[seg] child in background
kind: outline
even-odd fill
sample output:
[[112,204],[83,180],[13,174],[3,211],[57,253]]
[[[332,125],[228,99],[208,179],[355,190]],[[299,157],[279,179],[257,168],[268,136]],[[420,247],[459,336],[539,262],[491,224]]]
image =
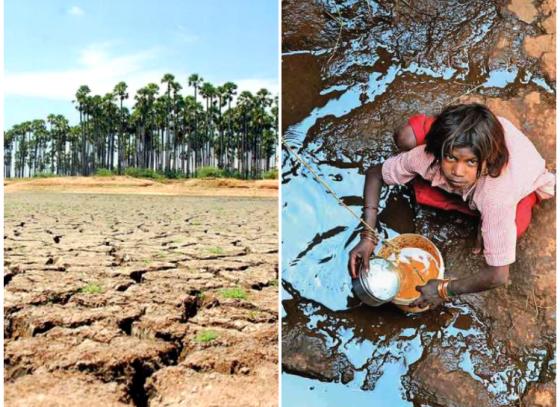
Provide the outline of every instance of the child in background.
[[[551,198],[554,194],[555,179],[553,174],[547,171],[544,160],[529,139],[504,118],[495,116],[487,107],[479,104],[449,106],[435,118],[419,115],[413,116],[404,127],[395,134],[396,144],[402,152],[381,164],[370,167],[366,172],[364,191],[364,219],[372,228],[376,225],[380,190],[383,182],[389,185],[412,183],[417,202],[446,210],[457,210],[472,216],[480,216],[479,234],[473,252],[479,253],[483,246],[486,268],[471,276],[455,280],[430,280],[425,286],[416,288],[422,294],[410,306],[433,307],[455,295],[478,292],[505,285],[509,279],[509,267],[515,260],[517,238],[525,232],[531,220],[532,207],[541,200]],[[371,232],[363,229],[360,241],[350,253],[349,268],[352,278],[356,278],[360,263],[367,273],[370,259],[377,241]]]

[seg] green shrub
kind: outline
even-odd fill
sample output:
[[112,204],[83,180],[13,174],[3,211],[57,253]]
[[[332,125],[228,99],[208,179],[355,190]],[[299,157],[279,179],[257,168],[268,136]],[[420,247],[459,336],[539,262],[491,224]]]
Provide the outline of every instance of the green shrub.
[[35,178],[43,178],[54,177],[57,175],[49,171],[43,171],[41,172],[36,173],[32,176]]
[[274,169],[272,169],[263,173],[263,179],[278,179],[278,171],[275,167]]
[[125,175],[132,177],[139,178],[147,178],[156,180],[160,180],[164,178],[160,173],[151,169],[143,168],[136,168],[130,167],[125,169]]
[[234,170],[227,169],[223,170],[223,176],[227,178],[236,178],[241,179],[242,177],[239,171],[238,170]]
[[185,177],[181,171],[177,170],[165,170],[163,174],[165,178],[170,179],[180,179],[185,178]]
[[216,178],[222,178],[224,175],[224,171],[216,167],[208,166],[204,166],[199,169],[196,173],[196,177],[199,178],[207,178],[211,177]]
[[112,176],[114,175],[112,171],[106,168],[98,168],[95,173],[95,176],[104,177]]
[[244,289],[243,289],[239,287],[235,287],[233,288],[221,289],[220,293],[223,298],[240,299],[247,299],[247,294]]
[[88,283],[88,284],[80,289],[79,292],[87,294],[98,294],[103,293],[103,289],[99,284],[95,283]]
[[219,247],[210,247],[206,249],[208,250],[207,251],[212,254],[220,255],[224,253],[224,252],[223,248]]
[[195,341],[201,343],[207,343],[212,341],[218,338],[218,334],[214,331],[210,330],[203,330],[198,333],[195,338]]

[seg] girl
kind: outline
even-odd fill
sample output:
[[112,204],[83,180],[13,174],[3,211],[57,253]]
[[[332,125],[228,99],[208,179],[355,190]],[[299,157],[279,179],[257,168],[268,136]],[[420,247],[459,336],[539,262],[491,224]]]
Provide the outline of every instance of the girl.
[[[509,278],[509,265],[515,262],[516,239],[526,230],[530,222],[532,208],[539,200],[551,198],[554,194],[554,175],[546,170],[544,161],[529,139],[504,118],[495,116],[487,107],[479,104],[449,106],[434,119],[423,115],[413,116],[395,136],[396,144],[402,152],[379,165],[372,166],[367,170],[364,191],[364,219],[370,226],[375,227],[378,211],[379,194],[383,182],[390,185],[412,183],[417,202],[446,210],[458,210],[469,215],[480,215],[480,228],[474,252],[480,252],[483,242],[486,267],[478,273],[468,277],[454,280],[430,280],[425,286],[416,288],[422,295],[410,305],[420,307],[435,306],[455,295],[478,292],[505,285]],[[360,241],[350,253],[349,268],[352,278],[356,278],[359,264],[368,272],[370,258],[377,241],[371,232],[363,229]]]

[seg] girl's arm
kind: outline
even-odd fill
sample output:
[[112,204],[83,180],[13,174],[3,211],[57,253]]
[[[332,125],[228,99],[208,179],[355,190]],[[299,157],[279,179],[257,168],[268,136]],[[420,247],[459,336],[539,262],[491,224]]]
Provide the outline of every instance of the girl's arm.
[[[455,280],[451,280],[448,285],[448,291],[455,295],[479,292],[484,291],[506,285],[509,280],[509,265],[501,266],[492,266],[486,265],[482,271],[471,276]],[[415,307],[436,306],[443,302],[438,293],[438,285],[441,280],[430,280],[424,287],[415,287],[422,295],[410,305]]]
[[[366,177],[364,187],[364,220],[368,225],[374,229],[377,221],[378,209],[379,201],[380,192],[383,181],[381,169],[382,165],[378,164],[369,168],[366,172]],[[348,268],[352,278],[356,278],[360,264],[366,272],[369,271],[369,259],[375,247],[375,243],[366,239],[362,239],[350,252]]]

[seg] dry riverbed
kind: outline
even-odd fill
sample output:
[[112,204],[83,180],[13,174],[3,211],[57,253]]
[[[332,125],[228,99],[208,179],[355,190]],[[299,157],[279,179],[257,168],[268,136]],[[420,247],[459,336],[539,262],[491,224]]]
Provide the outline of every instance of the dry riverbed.
[[[7,184],[6,188],[4,241],[5,247],[4,303],[5,311],[5,402],[7,406],[26,406],[63,405],[147,406],[224,405],[268,406],[277,404],[277,261],[278,237],[277,200],[245,197],[155,195],[110,194],[112,186],[95,186],[106,189],[103,194],[50,185],[56,192],[20,186],[55,181],[46,179]],[[142,188],[165,188],[151,185]]]

